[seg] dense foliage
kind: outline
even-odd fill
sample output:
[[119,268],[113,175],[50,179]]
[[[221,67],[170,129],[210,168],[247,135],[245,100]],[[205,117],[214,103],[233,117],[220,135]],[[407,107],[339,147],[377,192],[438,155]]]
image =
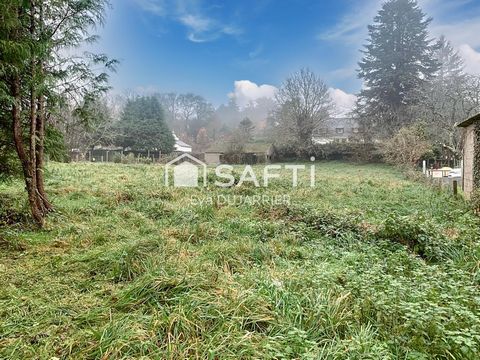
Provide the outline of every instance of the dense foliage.
[[359,105],[363,115],[362,120],[371,124],[366,124],[370,131],[374,129],[390,134],[412,120],[409,116],[409,106],[417,104],[421,98],[421,90],[423,86],[435,73],[438,69],[439,65],[434,56],[435,47],[432,43],[427,29],[431,19],[427,19],[415,0],[389,0],[383,4],[374,20],[374,24],[369,26],[369,42],[365,47],[364,56],[359,65],[359,77],[364,80],[365,85],[359,96]]
[[159,150],[163,153],[169,153],[173,151],[175,141],[171,131],[166,124],[164,111],[156,97],[138,97],[127,101],[119,122],[116,126],[118,130],[118,138],[114,141],[121,146],[135,150]]
[[[71,55],[71,49],[96,40],[89,35],[92,27],[102,22],[107,1],[103,0],[80,1],[76,0],[42,1],[32,1],[15,0],[0,3],[0,113],[1,136],[6,138],[7,143],[13,144],[21,167],[32,215],[39,226],[43,226],[45,215],[53,210],[44,187],[44,170],[46,139],[46,130],[49,125],[48,119],[61,102],[78,104],[86,99],[92,99],[108,89],[106,84],[108,77],[106,73],[98,70],[112,67],[116,63],[103,55]],[[2,148],[2,153],[9,151]]]
[[292,144],[286,144],[275,146],[276,152],[275,156],[278,161],[309,161],[312,156],[317,160],[326,160],[330,161],[335,160],[340,160],[352,162],[378,163],[383,161],[383,157],[378,144],[357,142],[331,142],[333,143],[321,144],[313,144],[302,148]]
[[8,178],[14,175],[20,175],[20,166],[17,155],[15,151],[13,140],[10,129],[12,124],[9,124],[8,117],[0,111],[0,180]]

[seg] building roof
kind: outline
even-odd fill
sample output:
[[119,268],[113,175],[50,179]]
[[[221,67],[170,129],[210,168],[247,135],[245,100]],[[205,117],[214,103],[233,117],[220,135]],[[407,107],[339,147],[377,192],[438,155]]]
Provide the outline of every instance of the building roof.
[[[347,138],[351,136],[356,133],[353,129],[358,129],[359,126],[357,121],[355,119],[348,117],[330,117],[330,118],[321,124],[320,124],[318,128],[313,131],[313,137],[318,138],[332,139],[337,138]],[[340,132],[337,132],[336,129],[344,129]]]
[[224,143],[214,143],[204,152],[209,153],[224,153],[228,148],[228,144]]
[[459,127],[467,127],[474,123],[478,121],[480,121],[480,114],[478,114],[464,121],[457,125]]
[[175,143],[177,145],[183,147],[187,147],[191,148],[191,145],[187,144],[184,142],[180,140],[176,140]]
[[180,140],[176,134],[172,131],[172,134],[175,140],[175,146],[176,148],[180,147],[185,148],[192,148],[192,146]]
[[93,148],[93,150],[111,151],[119,151],[123,150],[123,147],[115,146],[111,145],[107,146],[99,145],[95,145]]
[[358,126],[357,122],[353,119],[348,117],[330,117],[325,123],[325,125],[331,128],[337,128],[354,127]]

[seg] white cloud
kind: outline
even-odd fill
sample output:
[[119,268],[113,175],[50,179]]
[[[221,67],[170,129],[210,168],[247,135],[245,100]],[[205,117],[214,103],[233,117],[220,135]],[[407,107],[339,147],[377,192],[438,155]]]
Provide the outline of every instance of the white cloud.
[[[229,97],[235,99],[238,106],[243,108],[251,102],[255,102],[257,99],[264,98],[273,99],[277,90],[276,86],[264,84],[260,86],[249,80],[240,80],[234,82],[234,91],[228,94]],[[347,93],[341,89],[333,88],[329,88],[329,94],[334,106],[334,116],[346,116],[349,112],[353,110],[357,98],[355,95]]]
[[135,0],[136,3],[144,10],[158,16],[164,16],[165,14],[165,9],[164,2],[161,0]]
[[328,78],[338,80],[342,80],[356,78],[357,76],[357,70],[358,66],[356,63],[353,65],[344,67],[333,70],[328,73]]
[[165,0],[134,0],[143,10],[156,16],[169,17],[183,25],[187,28],[187,32],[186,36],[190,41],[200,43],[216,40],[223,35],[236,36],[243,32],[240,28],[232,24],[228,24],[212,15],[208,14],[206,10],[207,6],[202,6],[201,1]]
[[476,17],[463,21],[447,23],[442,23],[438,24],[434,22],[431,28],[431,33],[435,36],[445,35],[449,41],[451,41],[454,45],[459,46],[463,44],[468,44],[474,48],[480,47],[480,36],[478,35],[480,32],[480,17]]
[[465,70],[470,73],[475,74],[480,74],[480,52],[477,51],[467,44],[464,44],[459,47],[459,52],[465,61]]
[[329,90],[330,96],[334,105],[334,116],[340,117],[348,115],[353,109],[357,98],[355,95],[347,93],[340,89],[330,88]]
[[366,0],[360,2],[348,12],[330,29],[319,34],[318,37],[321,40],[336,41],[340,41],[344,43],[354,44],[358,47],[366,39],[368,31],[367,26],[372,23],[374,17],[377,13],[383,0]]
[[241,34],[241,29],[230,26],[224,27],[215,23],[211,20],[205,19],[207,21],[211,24],[209,27],[205,27],[205,30],[196,30],[196,28],[200,28],[204,26],[199,23],[194,27],[192,27],[187,36],[190,41],[198,43],[213,41],[219,38],[220,36],[225,35],[235,36]]
[[196,15],[190,14],[185,15],[180,17],[180,22],[189,27],[190,27],[193,31],[198,32],[208,31],[210,28],[212,23],[210,19],[206,18]]
[[259,44],[256,48],[251,51],[250,51],[248,55],[250,59],[252,59],[256,58],[262,53],[263,49],[263,44]]
[[265,84],[261,85],[257,85],[257,84],[248,80],[240,80],[234,82],[234,91],[228,96],[235,99],[238,106],[243,107],[256,100],[262,98],[273,98],[277,89],[275,86]]

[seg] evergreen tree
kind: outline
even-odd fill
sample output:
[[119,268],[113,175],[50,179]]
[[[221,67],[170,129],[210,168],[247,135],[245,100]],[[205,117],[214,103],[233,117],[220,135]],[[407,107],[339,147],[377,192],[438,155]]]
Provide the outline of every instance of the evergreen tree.
[[452,46],[443,34],[438,41],[436,45],[436,49],[434,53],[434,56],[437,61],[439,65],[439,68],[436,80],[445,83],[456,82],[465,80],[466,76],[464,70],[465,65],[463,60],[459,54]]
[[253,132],[255,128],[252,121],[247,117],[245,117],[240,123],[238,127],[239,132],[246,142],[251,141],[253,137]]
[[444,36],[441,36],[437,43],[437,48],[434,55],[440,66],[436,76],[424,86],[422,101],[416,109],[416,113],[420,115],[429,125],[427,134],[429,135],[431,142],[435,144],[438,148],[447,147],[456,154],[460,156],[461,132],[455,125],[470,116],[469,93],[471,93],[469,86],[468,76],[464,73],[464,61],[451,45]]
[[[103,55],[88,54],[82,57],[74,54],[70,50],[95,41],[95,36],[91,36],[90,31],[94,26],[104,21],[104,10],[108,4],[107,0],[91,0],[87,1],[69,0],[46,1],[28,0],[0,1],[0,111],[3,142],[9,146],[13,145],[21,167],[28,195],[29,205],[34,219],[39,226],[43,226],[45,215],[54,209],[49,201],[44,186],[44,156],[47,144],[48,118],[59,107],[60,101],[79,103],[84,99],[92,99],[108,89],[107,82],[108,76],[105,72],[99,73],[99,68],[112,69],[116,62]],[[49,144],[50,148],[55,142],[55,132],[50,132],[53,136]]]
[[157,98],[155,97],[136,97],[138,98],[128,100],[118,125],[119,136],[117,142],[120,146],[129,147],[135,150],[158,150],[164,153],[169,153],[173,151],[175,141],[171,131],[166,124],[165,114]]
[[368,27],[370,40],[363,51],[364,57],[359,63],[359,77],[364,80],[364,88],[359,95],[359,103],[364,117],[371,121],[376,128],[382,127],[390,134],[409,121],[408,108],[418,103],[421,97],[421,90],[423,86],[438,70],[438,64],[434,57],[435,46],[429,38],[428,29],[431,19],[426,17],[415,0],[388,0],[382,7],[378,14],[374,19],[374,24]]

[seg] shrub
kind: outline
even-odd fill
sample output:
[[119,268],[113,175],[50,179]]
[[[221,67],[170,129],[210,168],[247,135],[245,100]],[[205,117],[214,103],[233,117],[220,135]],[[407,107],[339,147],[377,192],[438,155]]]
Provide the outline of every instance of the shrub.
[[371,143],[351,142],[339,143],[333,142],[326,144],[314,144],[302,147],[292,144],[283,145],[276,147],[277,151],[278,160],[283,161],[309,160],[313,156],[318,160],[339,160],[357,162],[381,162],[382,160],[381,154],[376,145]]
[[425,156],[432,151],[432,146],[427,139],[421,124],[416,124],[411,126],[400,129],[398,133],[391,138],[382,143],[381,150],[385,161],[393,165],[410,167],[414,166]]
[[137,159],[133,153],[129,153],[128,155],[120,154],[116,154],[113,159],[113,161],[116,163],[129,164],[137,163]]
[[432,262],[443,261],[456,258],[460,252],[460,244],[457,244],[448,239],[433,223],[419,216],[399,216],[394,213],[392,213],[387,216],[378,232],[377,237],[396,242],[406,246],[412,251],[424,259]]

